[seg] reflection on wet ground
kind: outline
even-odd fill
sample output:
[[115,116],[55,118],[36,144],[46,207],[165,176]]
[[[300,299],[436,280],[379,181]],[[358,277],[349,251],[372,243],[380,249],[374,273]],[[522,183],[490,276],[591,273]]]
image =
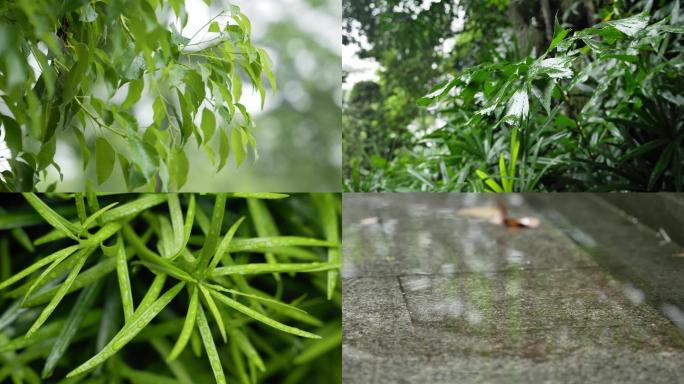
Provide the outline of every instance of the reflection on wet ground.
[[[528,230],[515,230],[456,215],[458,208],[495,204],[494,196],[455,194],[368,194],[344,196],[343,271],[344,382],[348,383],[425,382],[437,383],[499,381],[628,382],[632,381],[675,382],[684,378],[684,337],[674,324],[682,320],[682,291],[680,279],[667,283],[677,273],[684,271],[683,264],[665,263],[667,271],[646,266],[661,255],[672,255],[682,250],[672,242],[662,242],[651,229],[631,222],[605,204],[582,205],[574,201],[587,198],[570,195],[565,203],[569,210],[590,209],[581,220],[590,220],[595,227],[574,226],[569,213],[553,210],[554,198],[533,200],[535,208],[518,195],[505,196],[511,215],[542,216],[541,227]],[[614,260],[612,250],[637,254]],[[599,223],[605,226],[597,232]]]

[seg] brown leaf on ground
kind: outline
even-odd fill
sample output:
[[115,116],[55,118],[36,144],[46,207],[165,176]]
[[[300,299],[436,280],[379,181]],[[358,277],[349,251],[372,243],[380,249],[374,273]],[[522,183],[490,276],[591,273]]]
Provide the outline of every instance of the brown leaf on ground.
[[501,213],[500,209],[496,207],[489,206],[485,207],[475,207],[459,209],[457,212],[458,215],[466,217],[486,220],[491,221],[495,221],[500,224],[502,222]]
[[535,228],[539,226],[540,222],[539,218],[533,217],[511,218],[508,215],[506,206],[503,202],[499,201],[496,207],[488,206],[464,208],[457,211],[457,214],[461,216],[478,219],[483,219],[498,225],[504,225],[510,228]]

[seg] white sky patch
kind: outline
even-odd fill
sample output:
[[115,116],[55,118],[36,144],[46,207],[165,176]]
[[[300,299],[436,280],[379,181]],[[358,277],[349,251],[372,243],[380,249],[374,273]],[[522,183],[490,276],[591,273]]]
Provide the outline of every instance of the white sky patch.
[[[6,132],[5,128],[0,123],[0,173],[6,171],[11,169],[9,162],[9,159],[11,159],[11,152],[7,145],[5,138]],[[0,174],[0,180],[4,180],[3,176]]]
[[[368,49],[371,47],[366,38],[360,34],[360,24],[356,21],[352,23],[350,34],[348,35],[358,43],[342,46],[342,56],[343,70],[349,73],[342,86],[342,90],[346,91],[350,90],[355,84],[361,81],[375,81],[379,80],[379,71],[383,70],[382,66],[373,58],[360,58],[358,54],[361,48]],[[421,12],[428,10],[433,3],[438,3],[440,0],[423,0],[421,4],[415,4],[410,2],[406,2],[395,6],[394,11],[399,12],[410,12],[416,15]],[[452,36],[444,40],[437,50],[446,56],[453,50],[456,44],[456,37]],[[465,11],[459,8],[457,17],[452,21],[451,30],[455,33],[462,30],[465,20]],[[458,6],[458,2],[455,2],[453,6]]]

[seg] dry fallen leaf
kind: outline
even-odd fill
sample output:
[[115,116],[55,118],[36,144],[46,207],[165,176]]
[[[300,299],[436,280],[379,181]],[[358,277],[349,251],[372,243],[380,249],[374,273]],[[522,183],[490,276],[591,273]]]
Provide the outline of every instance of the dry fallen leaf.
[[489,206],[491,207],[475,207],[459,209],[457,212],[458,215],[466,217],[473,218],[482,219],[492,221],[500,224],[502,221],[500,208]]
[[679,257],[684,257],[684,251],[680,252],[675,255]]
[[457,210],[458,215],[466,217],[487,220],[498,225],[502,224],[510,228],[535,228],[539,226],[540,220],[535,217],[512,218],[508,217],[506,206],[503,202],[498,202],[496,207],[489,206],[465,208]]
[[369,218],[365,218],[360,221],[360,224],[364,226],[367,225],[372,225],[377,224],[379,220],[378,217],[367,217]]

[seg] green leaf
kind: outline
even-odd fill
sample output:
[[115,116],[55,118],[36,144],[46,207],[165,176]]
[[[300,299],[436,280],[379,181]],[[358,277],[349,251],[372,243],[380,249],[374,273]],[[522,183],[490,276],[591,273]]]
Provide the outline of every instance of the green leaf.
[[[103,215],[108,211],[119,204],[116,202],[105,207],[100,209],[85,219],[82,223],[82,229],[79,235],[81,235],[88,230],[91,226],[93,224]],[[100,223],[103,224],[105,223]]]
[[259,55],[260,61],[262,68],[268,79],[271,87],[274,93],[277,91],[277,85],[275,77],[271,70],[272,64],[270,58],[265,50],[261,48],[257,49]]
[[179,282],[155,301],[139,308],[135,313],[130,322],[125,325],[103,349],[90,359],[82,364],[78,367],[67,374],[67,378],[77,376],[90,370],[101,364],[112,356],[125,346],[130,341],[165,308],[184,286],[185,282]]
[[41,216],[51,225],[66,236],[78,241],[77,235],[80,231],[80,228],[67,220],[53,210],[33,193],[24,193],[23,196],[36,211]]
[[177,341],[167,359],[167,361],[172,361],[176,359],[184,349],[188,342],[193,331],[195,322],[197,317],[199,302],[198,289],[193,285],[189,288],[190,296],[190,300],[185,320],[180,334]]
[[167,114],[166,109],[166,104],[162,96],[155,97],[155,100],[153,106],[153,120],[156,125],[158,125],[165,119]]
[[220,193],[216,195],[214,207],[212,215],[211,224],[203,246],[200,252],[197,270],[203,274],[206,270],[212,257],[215,253],[218,240],[223,222],[223,218],[225,211],[225,207],[227,196],[225,193]]
[[499,157],[499,170],[501,177],[501,181],[502,189],[506,192],[510,192],[512,189],[512,182],[509,177],[508,174],[503,153],[501,153]]
[[46,257],[41,258],[36,262],[21,271],[16,273],[6,280],[0,283],[0,290],[1,290],[13,284],[43,267],[44,266],[58,260],[62,260],[69,256],[79,249],[79,245],[72,245],[72,246],[59,250]]
[[278,236],[276,237],[246,238],[233,238],[228,247],[227,252],[232,253],[259,250],[266,250],[279,247],[300,246],[336,247],[339,247],[338,243],[318,239],[294,236]]
[[103,223],[106,223],[122,219],[129,218],[164,202],[167,200],[167,196],[163,194],[141,194],[136,200],[125,203],[103,214],[102,217]]
[[220,301],[226,305],[254,319],[281,331],[307,338],[320,339],[320,336],[301,330],[297,328],[288,326],[270,318],[236,301],[231,299],[226,296],[215,291],[210,292]]
[[671,161],[673,153],[676,149],[676,143],[672,143],[663,151],[658,160],[651,173],[648,184],[648,189],[652,190],[656,183],[660,178],[665,171],[668,165]]
[[106,139],[97,136],[95,144],[96,168],[96,172],[98,184],[101,184],[109,178],[114,168],[116,161],[116,153],[114,149]]
[[225,165],[227,161],[230,151],[230,146],[229,139],[225,131],[223,128],[220,132],[219,155],[219,163],[217,168],[217,172],[221,170]]
[[75,56],[76,60],[72,67],[66,73],[67,78],[64,84],[62,96],[62,105],[69,103],[73,98],[73,97],[79,93],[80,83],[85,79],[85,75],[90,63],[90,53],[88,47],[80,42],[75,45]]
[[487,184],[492,190],[493,191],[499,193],[503,193],[503,189],[490,177],[484,172],[478,169],[476,171],[477,176]]
[[156,174],[159,168],[159,157],[154,147],[135,136],[129,135],[128,137],[129,147],[131,151],[131,160],[140,170],[147,180],[152,180]]
[[59,287],[53,298],[50,301],[30,328],[26,333],[26,336],[29,337],[38,330],[51,314],[67,293],[90,254],[94,251],[94,248],[87,248],[80,251],[73,256],[78,260],[76,264],[70,272],[64,282]]
[[126,98],[121,106],[121,110],[126,110],[130,108],[137,103],[141,96],[144,88],[144,79],[140,78],[129,82],[128,94]]
[[633,37],[645,28],[648,24],[649,16],[646,12],[626,18],[618,20],[610,21],[602,24],[613,27],[628,36]]
[[213,33],[220,33],[220,27],[218,23],[219,22],[214,21],[209,25],[208,32]]
[[88,286],[81,292],[74,305],[65,323],[56,339],[46,360],[42,374],[42,378],[47,378],[51,376],[59,361],[65,353],[72,340],[78,331],[81,324],[85,319],[87,313],[93,302],[98,295],[102,285],[102,280]]
[[206,143],[213,137],[215,131],[216,125],[216,120],[214,115],[212,111],[208,108],[204,108],[202,114],[201,124],[201,128],[203,132],[203,138]]
[[554,37],[550,44],[550,45],[547,50],[547,53],[551,51],[566,37],[569,32],[569,30],[565,29],[559,24],[557,18],[555,21],[554,33]]
[[337,264],[325,262],[316,262],[312,263],[280,263],[276,264],[262,263],[253,263],[241,265],[233,265],[216,268],[211,274],[213,277],[234,274],[245,275],[270,273],[287,272],[294,273],[315,272],[326,271],[340,268],[340,264]]
[[186,184],[189,170],[190,166],[189,161],[185,152],[182,148],[174,148],[173,151],[172,159],[170,163],[170,172],[173,172],[173,179],[175,180],[176,188],[178,191]]
[[220,243],[212,259],[208,270],[213,271],[217,266],[229,247],[231,241],[240,225],[244,221],[245,217],[241,217],[231,226]]
[[206,318],[201,306],[199,306],[197,313],[197,322],[200,333],[215,379],[218,384],[225,384],[226,382],[221,362]]
[[199,284],[199,288],[205,301],[217,324],[222,337],[225,344],[227,341],[227,336],[224,323],[221,314],[216,305],[208,290],[203,286]]
[[134,306],[128,268],[126,251],[120,235],[117,239],[116,248],[116,267],[119,286],[123,309],[125,322],[128,323],[133,315],[134,311]]
[[237,166],[239,167],[246,158],[247,153],[246,152],[245,146],[243,142],[243,135],[241,129],[236,127],[231,130],[231,145],[233,153],[234,158]]

